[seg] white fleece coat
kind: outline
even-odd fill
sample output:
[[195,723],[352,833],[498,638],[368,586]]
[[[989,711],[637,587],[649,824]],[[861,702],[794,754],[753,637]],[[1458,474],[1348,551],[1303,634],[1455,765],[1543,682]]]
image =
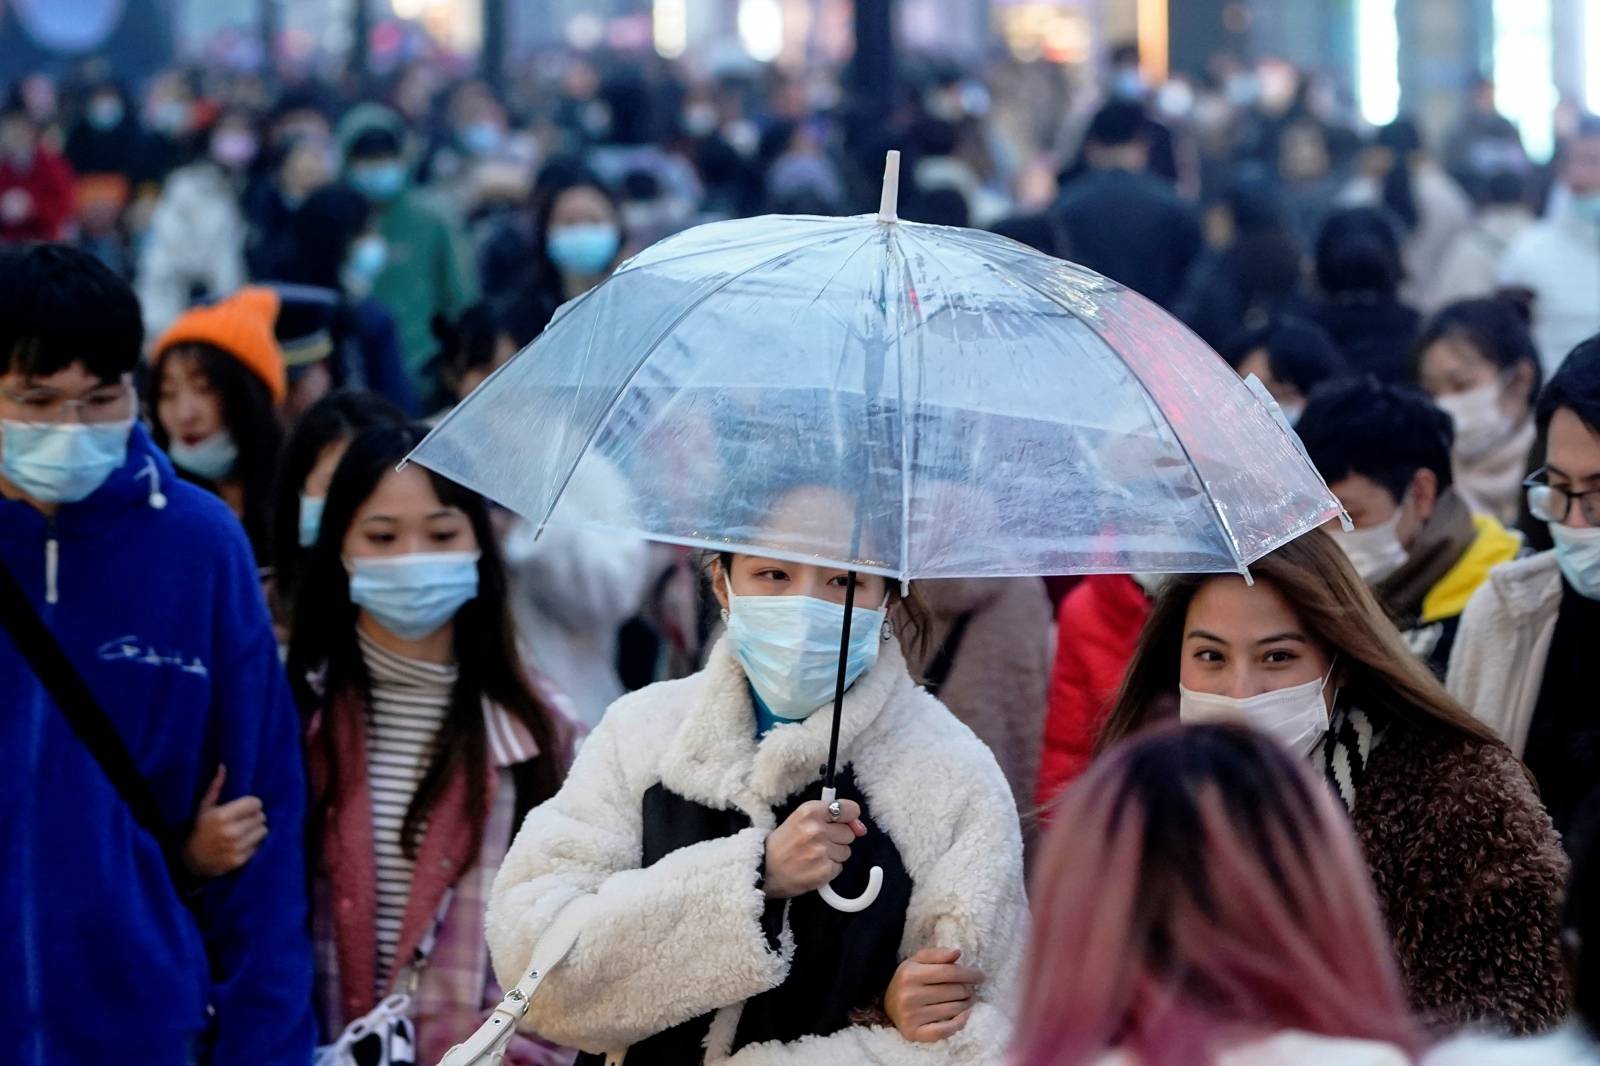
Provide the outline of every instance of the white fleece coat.
[[1447,689],[1476,717],[1491,728],[1518,758],[1522,757],[1543,681],[1558,619],[1563,587],[1555,552],[1546,552],[1496,566],[1469,602],[1462,616],[1447,673]]
[[[587,740],[561,792],[528,816],[496,880],[487,918],[488,941],[501,982],[516,982],[538,939],[564,905],[582,892],[597,896],[597,908],[565,962],[551,972],[527,1014],[527,1025],[556,1042],[596,1052],[621,1049],[688,1020],[716,1011],[707,1039],[706,1064],[797,1066],[978,1064],[1003,1062],[1027,926],[1019,827],[1009,788],[987,748],[934,699],[913,684],[897,645],[885,643],[876,666],[853,686],[843,708],[840,761],[851,765],[871,813],[870,832],[887,831],[914,882],[900,950],[901,960],[924,948],[954,947],[988,975],[964,1032],[938,1044],[911,1044],[889,1027],[857,1027],[788,1044],[758,1043],[729,1054],[743,1002],[783,983],[794,947],[786,918],[780,951],[771,950],[760,921],[767,901],[756,885],[776,807],[816,778],[827,753],[831,710],[774,730],[758,744],[746,677],[724,640],[699,675],[653,686],[618,700]],[[657,783],[698,804],[745,812],[753,826],[734,835],[686,846],[641,870],[642,795]]]

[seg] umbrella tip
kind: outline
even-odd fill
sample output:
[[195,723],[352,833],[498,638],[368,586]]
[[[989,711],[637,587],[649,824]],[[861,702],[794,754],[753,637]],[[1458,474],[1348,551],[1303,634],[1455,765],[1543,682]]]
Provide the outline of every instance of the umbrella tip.
[[880,222],[891,223],[898,222],[898,203],[901,153],[897,150],[890,150],[887,154],[882,193],[878,218]]

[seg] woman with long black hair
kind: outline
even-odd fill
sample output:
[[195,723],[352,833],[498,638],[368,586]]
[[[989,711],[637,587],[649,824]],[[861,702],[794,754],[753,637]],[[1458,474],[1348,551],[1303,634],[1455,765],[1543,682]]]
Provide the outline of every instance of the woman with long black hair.
[[[376,426],[354,436],[333,478],[295,612],[288,666],[308,723],[307,742],[313,801],[307,833],[313,852],[318,1007],[325,1044],[398,992],[409,992],[409,1017],[416,1029],[419,1061],[433,1062],[476,1029],[501,994],[490,976],[482,930],[490,883],[524,814],[556,793],[566,774],[571,730],[532,690],[518,659],[506,602],[506,581],[484,499],[417,466],[396,469],[423,436],[410,426]],[[508,1062],[546,1065],[566,1060],[533,1038],[520,1038]]]

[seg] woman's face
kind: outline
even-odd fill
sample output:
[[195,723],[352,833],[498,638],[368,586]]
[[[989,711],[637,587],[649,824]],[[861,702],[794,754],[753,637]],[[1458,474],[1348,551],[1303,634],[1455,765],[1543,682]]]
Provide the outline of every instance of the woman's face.
[[597,189],[587,186],[578,186],[566,190],[558,196],[550,215],[549,228],[553,230],[568,226],[598,224],[614,225],[618,223],[617,215],[608,199]]
[[339,464],[349,446],[350,438],[346,436],[333,441],[323,448],[303,483],[301,494],[309,498],[326,498],[333,478]]
[[1276,379],[1271,372],[1269,355],[1266,348],[1260,348],[1251,352],[1239,363],[1238,372],[1242,379],[1254,374],[1277,402],[1283,407],[1292,410],[1304,409],[1306,398],[1292,382]]
[[1419,366],[1419,380],[1425,391],[1435,399],[1464,393],[1487,386],[1502,386],[1500,400],[1502,411],[1519,421],[1529,415],[1532,367],[1527,365],[1520,366],[1503,377],[1500,368],[1464,339],[1446,336],[1435,341],[1424,351]]
[[[1319,680],[1327,675],[1331,666],[1329,654],[1315,641],[1282,594],[1270,582],[1258,581],[1251,587],[1240,577],[1229,575],[1206,580],[1191,601],[1184,624],[1180,678],[1182,686],[1196,692],[1242,699]],[[1331,700],[1336,686],[1330,684],[1324,694]]]
[[417,465],[409,465],[404,470],[388,472],[357,511],[343,540],[343,552],[346,558],[379,558],[421,553],[479,551],[479,545],[470,521],[463,511],[440,501],[427,474]]
[[176,350],[165,358],[157,398],[156,417],[169,438],[192,446],[225,429],[221,398],[194,355]]
[[[716,596],[723,607],[728,607],[727,586],[730,580],[735,594],[741,596],[807,596],[840,604],[845,602],[848,585],[848,570],[803,564],[755,555],[735,554],[725,580],[719,563],[713,581]],[[803,487],[783,494],[766,519],[765,532],[774,545],[824,541],[830,532],[848,528],[854,511],[845,496],[829,488]],[[887,580],[879,575],[857,574],[856,604],[874,608],[883,604],[890,588]]]

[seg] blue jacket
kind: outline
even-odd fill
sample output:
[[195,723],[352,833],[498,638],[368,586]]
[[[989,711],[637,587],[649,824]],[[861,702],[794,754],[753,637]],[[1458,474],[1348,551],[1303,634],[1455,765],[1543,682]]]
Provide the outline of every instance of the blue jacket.
[[264,803],[270,833],[251,863],[182,899],[175,889],[158,846],[138,824],[4,631],[0,630],[0,949],[0,1062],[22,1066],[127,1062],[163,1066],[210,1061],[228,1066],[308,1066],[314,1038],[307,896],[302,845],[305,789],[297,719],[245,536],[220,500],[181,481],[141,427],[134,428],[126,464],[86,501],[62,507],[52,522],[28,505],[0,497],[0,559],[19,583],[122,735],[172,826],[187,826],[219,763],[228,771],[222,801],[253,793]]

